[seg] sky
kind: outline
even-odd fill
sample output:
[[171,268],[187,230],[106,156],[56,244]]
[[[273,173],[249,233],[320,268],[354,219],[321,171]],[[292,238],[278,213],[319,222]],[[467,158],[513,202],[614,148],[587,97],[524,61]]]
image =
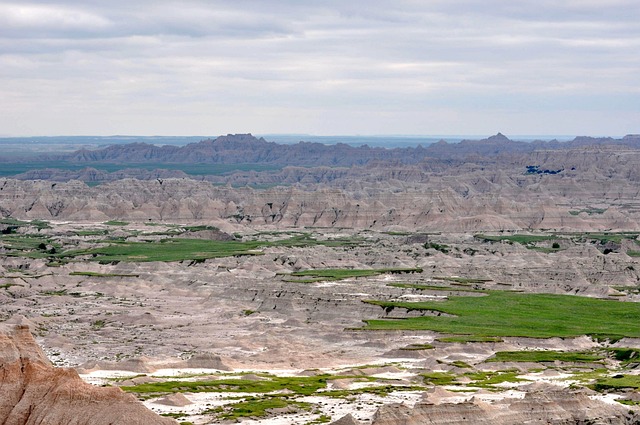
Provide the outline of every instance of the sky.
[[523,134],[618,136],[640,132],[640,0],[366,0],[232,0],[96,0],[0,1],[0,136],[69,135],[216,135],[229,133],[342,135]]

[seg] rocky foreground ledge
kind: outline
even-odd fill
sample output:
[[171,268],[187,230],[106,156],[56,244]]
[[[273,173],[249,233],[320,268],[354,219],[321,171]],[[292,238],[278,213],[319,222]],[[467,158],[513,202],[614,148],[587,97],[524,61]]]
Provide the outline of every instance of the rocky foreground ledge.
[[[147,409],[132,396],[115,387],[106,388],[93,386],[84,382],[73,369],[53,367],[33,338],[27,325],[17,320],[17,324],[0,323],[0,423],[7,425],[45,424],[49,425],[118,424],[136,425],[175,424],[174,419],[164,418]],[[591,391],[583,389],[578,390],[562,389],[546,384],[531,384],[523,397],[508,397],[495,399],[490,394],[459,401],[459,394],[440,388],[435,388],[424,393],[422,399],[412,407],[402,404],[390,404],[380,407],[372,419],[372,425],[451,424],[476,424],[509,425],[517,423],[568,425],[596,424],[627,425],[640,423],[639,415],[623,406],[604,402],[596,398]],[[331,423],[338,425],[357,425],[362,423],[348,415]]]
[[37,424],[56,425],[105,425],[109,424],[144,425],[176,424],[175,420],[161,417],[146,408],[132,395],[125,393],[118,388],[107,388],[95,387],[82,381],[74,369],[54,368],[34,340],[27,325],[20,324],[14,325],[0,324],[0,424],[11,425],[33,425]]
[[440,424],[459,425],[472,423],[478,425],[546,424],[563,425],[612,424],[619,425],[640,424],[640,417],[622,406],[618,406],[591,398],[586,390],[559,389],[550,385],[543,385],[532,384],[538,387],[530,389],[523,398],[505,398],[491,403],[475,398],[459,403],[443,402],[438,396],[430,397],[426,394],[425,401],[418,403],[412,408],[399,404],[383,405],[374,416],[373,425],[436,425]]

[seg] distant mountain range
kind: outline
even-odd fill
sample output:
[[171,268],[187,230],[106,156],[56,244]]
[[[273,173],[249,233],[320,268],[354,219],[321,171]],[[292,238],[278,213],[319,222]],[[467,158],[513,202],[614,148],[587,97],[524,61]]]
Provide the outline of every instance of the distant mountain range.
[[600,146],[622,146],[640,150],[640,135],[628,135],[621,139],[584,137],[578,137],[568,142],[550,141],[523,142],[511,140],[500,133],[488,138],[479,140],[463,140],[458,143],[448,143],[443,140],[425,147],[420,146],[414,147],[393,148],[371,147],[366,145],[355,147],[342,143],[327,145],[319,143],[301,142],[294,144],[279,144],[247,134],[228,135],[180,146],[168,145],[160,146],[144,143],[119,144],[96,150],[82,149],[68,154],[54,155],[47,155],[45,159],[76,163],[184,163],[225,164],[266,164],[280,166],[321,166],[344,167],[367,164],[373,161],[396,162],[407,164],[416,164],[427,158],[463,160],[468,157],[494,157],[505,154],[520,154],[542,150],[568,149],[593,145]]
[[389,149],[365,146],[355,147],[345,144],[326,145],[319,143],[301,142],[294,144],[279,144],[255,137],[250,134],[235,134],[201,141],[183,146],[159,146],[143,143],[135,143],[120,145],[113,145],[103,149],[94,150],[82,149],[69,154],[48,157],[49,159],[80,163],[85,162],[141,163],[149,162],[158,163],[199,163],[222,164],[268,164],[282,166],[290,165],[305,166],[342,166],[363,165],[373,160],[391,161],[395,160],[407,163],[415,163],[425,156],[425,149],[421,147],[397,148]]

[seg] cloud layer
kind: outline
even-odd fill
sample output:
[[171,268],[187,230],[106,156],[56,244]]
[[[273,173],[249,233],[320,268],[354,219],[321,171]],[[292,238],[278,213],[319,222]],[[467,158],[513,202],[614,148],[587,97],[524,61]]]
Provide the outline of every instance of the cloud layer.
[[311,1],[305,0],[167,1],[27,1],[0,4],[0,134],[219,134],[227,132],[345,134],[490,134],[500,131],[513,134],[597,134],[620,135],[640,130],[640,4],[636,0],[488,1]]

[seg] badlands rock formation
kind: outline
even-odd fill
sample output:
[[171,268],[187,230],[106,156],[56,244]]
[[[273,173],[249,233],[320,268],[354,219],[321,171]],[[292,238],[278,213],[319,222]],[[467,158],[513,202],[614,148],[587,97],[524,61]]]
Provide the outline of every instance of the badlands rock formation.
[[34,341],[27,325],[10,325],[2,324],[0,330],[0,423],[7,425],[34,425],[38,424],[55,425],[99,425],[116,424],[129,425],[176,424],[174,420],[161,417],[148,410],[131,395],[123,393],[119,388],[98,388],[83,382],[74,370],[57,368],[52,367],[46,356]]
[[312,226],[384,229],[394,225],[413,231],[465,231],[535,229],[589,230],[637,230],[639,225],[640,205],[637,183],[627,179],[569,178],[558,176],[515,176],[496,171],[473,177],[472,173],[458,178],[433,176],[424,183],[404,183],[392,179],[365,185],[353,181],[343,188],[334,188],[321,185],[306,187],[285,187],[261,190],[220,187],[187,179],[174,179],[142,181],[126,179],[90,188],[80,181],[61,183],[0,179],[0,215],[22,219],[93,221],[119,219],[143,221],[209,221],[216,225],[269,226],[284,228]]
[[629,425],[638,423],[640,417],[622,406],[616,406],[590,398],[584,391],[560,390],[549,385],[527,392],[524,398],[506,398],[492,403],[475,400],[459,403],[441,403],[428,400],[417,404],[412,408],[399,404],[392,404],[381,407],[374,416],[373,425],[434,425],[438,424],[463,425],[471,423],[475,425],[552,424],[556,425],[603,424]]

